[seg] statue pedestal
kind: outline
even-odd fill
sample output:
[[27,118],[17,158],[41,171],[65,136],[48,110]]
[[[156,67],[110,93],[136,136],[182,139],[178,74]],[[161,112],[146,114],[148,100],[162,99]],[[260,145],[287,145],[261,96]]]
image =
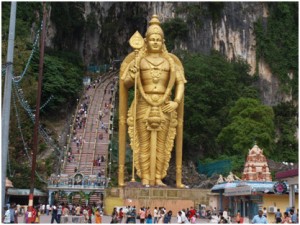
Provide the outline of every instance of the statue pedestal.
[[[114,207],[135,206],[137,210],[142,207],[150,207],[152,213],[155,207],[164,207],[168,210],[172,210],[174,216],[180,210],[192,207],[198,208],[199,204],[209,205],[211,192],[210,189],[183,189],[167,187],[151,187],[147,188],[143,186],[138,182],[129,182],[126,187],[111,188],[106,190],[105,199],[105,214],[110,215]],[[121,205],[114,205],[116,204],[123,204]]]

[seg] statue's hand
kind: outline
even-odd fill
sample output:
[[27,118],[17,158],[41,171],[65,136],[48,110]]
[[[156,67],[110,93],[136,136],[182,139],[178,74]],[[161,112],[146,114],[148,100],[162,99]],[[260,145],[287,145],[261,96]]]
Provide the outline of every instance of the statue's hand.
[[168,101],[165,106],[162,107],[162,111],[165,112],[169,113],[175,110],[176,108],[177,110],[178,104],[179,103],[172,101]]
[[139,67],[135,65],[129,68],[129,73],[132,79],[134,79],[136,75],[136,74],[139,70]]

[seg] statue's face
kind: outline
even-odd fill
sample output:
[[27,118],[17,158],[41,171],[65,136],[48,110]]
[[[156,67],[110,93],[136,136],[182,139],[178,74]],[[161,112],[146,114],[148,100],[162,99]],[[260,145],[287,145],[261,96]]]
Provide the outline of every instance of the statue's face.
[[152,34],[148,37],[147,42],[147,47],[148,51],[154,53],[161,52],[163,43],[162,37],[158,34]]

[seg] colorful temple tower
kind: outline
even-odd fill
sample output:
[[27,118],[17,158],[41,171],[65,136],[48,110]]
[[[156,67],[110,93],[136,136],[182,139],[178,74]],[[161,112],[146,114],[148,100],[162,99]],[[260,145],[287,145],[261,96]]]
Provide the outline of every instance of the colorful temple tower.
[[242,180],[249,181],[272,181],[271,173],[270,173],[266,157],[263,154],[263,150],[261,149],[255,144],[249,152],[246,160],[242,177]]

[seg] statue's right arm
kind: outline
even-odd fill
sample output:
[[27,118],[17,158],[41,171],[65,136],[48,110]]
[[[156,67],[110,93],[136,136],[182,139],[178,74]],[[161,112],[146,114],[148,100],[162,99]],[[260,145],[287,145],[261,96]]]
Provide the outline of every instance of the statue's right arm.
[[129,63],[125,69],[124,74],[124,84],[128,90],[130,88],[134,85],[134,80],[136,76],[137,73],[139,73],[139,69],[134,65],[134,61],[130,63]]

